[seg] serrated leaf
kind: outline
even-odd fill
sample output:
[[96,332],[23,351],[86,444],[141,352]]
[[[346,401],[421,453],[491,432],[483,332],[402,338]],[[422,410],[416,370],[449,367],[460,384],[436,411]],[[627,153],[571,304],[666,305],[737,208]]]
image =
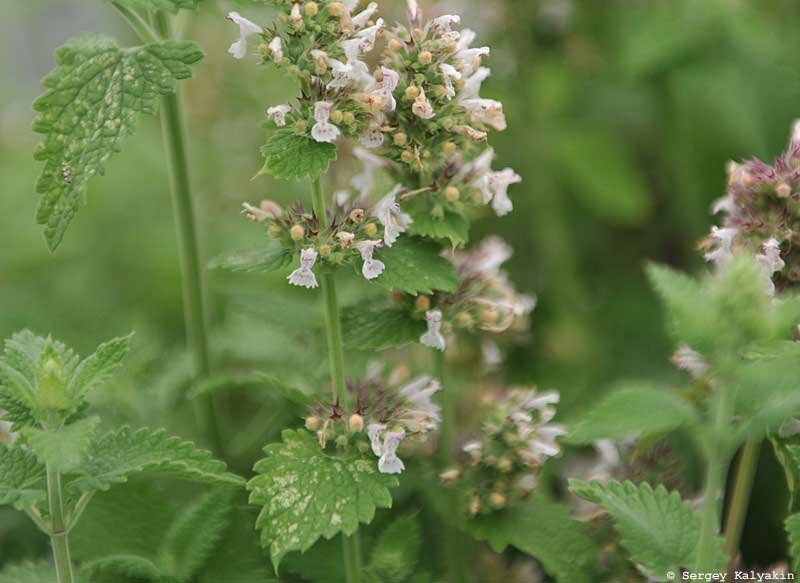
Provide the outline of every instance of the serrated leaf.
[[369,563],[366,569],[367,575],[382,583],[402,583],[413,574],[414,568],[418,560],[421,542],[421,533],[418,519],[416,515],[409,515],[398,518],[387,527],[380,535],[372,551]]
[[193,503],[181,513],[166,532],[158,562],[162,570],[182,581],[188,581],[200,570],[207,561],[229,524],[231,515],[233,490],[226,489],[208,493]]
[[67,387],[67,392],[70,397],[82,400],[93,389],[107,380],[111,374],[121,363],[129,351],[130,343],[133,333],[126,336],[113,339],[100,345],[93,354],[87,357],[77,366]]
[[[658,580],[663,580],[667,572],[693,566],[700,536],[700,516],[687,503],[683,502],[677,492],[668,492],[661,484],[654,489],[647,482],[636,485],[631,482],[622,483],[615,481],[604,483],[597,481],[590,482],[572,479],[570,483],[570,490],[580,497],[603,506],[614,520],[615,526],[621,537],[621,543],[631,556],[632,561],[643,566]],[[722,550],[724,543],[722,537],[717,536],[718,553],[716,559],[718,568],[722,569],[727,560]]]
[[373,281],[390,291],[396,289],[415,295],[419,293],[430,294],[434,291],[454,292],[458,286],[458,276],[452,263],[441,256],[441,246],[433,242],[414,237],[402,236],[393,246],[381,249],[378,257],[385,265],[385,269],[381,276]]
[[315,179],[319,174],[327,171],[329,164],[337,159],[336,146],[329,143],[318,143],[308,136],[295,134],[293,130],[283,129],[275,132],[261,148],[261,154],[265,159],[265,163],[261,173],[267,173],[276,178],[293,180],[308,176]]
[[568,441],[578,444],[585,444],[604,438],[619,440],[634,434],[641,434],[645,435],[670,431],[682,426],[692,426],[700,423],[700,419],[690,404],[670,391],[644,383],[628,382],[612,391],[597,403],[590,406],[585,414],[569,431]]
[[505,510],[472,519],[467,526],[468,531],[478,540],[486,540],[495,552],[501,552],[510,545],[536,558],[548,573],[561,583],[591,583],[596,550],[584,526],[571,518],[566,508],[536,492],[529,501]]
[[345,457],[332,456],[323,452],[314,436],[304,430],[285,430],[282,443],[268,445],[264,450],[267,456],[255,464],[254,470],[259,474],[248,483],[251,504],[262,507],[256,525],[261,531],[262,546],[270,548],[273,563],[277,569],[285,554],[292,551],[306,551],[322,536],[329,539],[339,533],[352,535],[361,523],[370,523],[377,508],[389,508],[393,500],[388,489],[397,485],[397,480],[392,476],[379,473],[375,456],[359,455],[354,452]]
[[221,268],[233,271],[252,272],[270,272],[279,270],[289,265],[293,258],[293,250],[276,243],[261,249],[251,249],[218,258],[212,261],[209,266],[213,269]]
[[37,422],[32,413],[31,409],[19,402],[3,391],[3,387],[0,386],[0,415],[0,419],[11,423],[16,431],[25,427],[34,426]]
[[468,219],[461,214],[450,210],[444,210],[441,217],[435,216],[426,208],[416,212],[410,212],[414,222],[408,228],[409,234],[436,239],[448,239],[452,246],[462,246],[468,242],[470,224]]
[[791,563],[791,571],[794,572],[800,570],[800,514],[794,514],[785,519],[785,528],[789,538]]
[[65,426],[57,430],[46,430],[30,427],[23,429],[23,435],[27,440],[33,452],[42,464],[50,465],[61,473],[66,473],[74,470],[83,462],[86,456],[96,429],[100,420],[96,417],[91,417]]
[[346,346],[354,349],[380,351],[389,348],[399,348],[411,343],[416,342],[426,329],[425,321],[412,319],[406,310],[400,309],[385,302],[371,303],[363,302],[358,305],[345,308],[342,312],[341,319],[344,342]]
[[55,567],[48,562],[43,561],[37,563],[27,562],[15,565],[11,565],[4,568],[0,573],[0,583],[53,583],[56,579]]
[[18,508],[29,508],[46,498],[45,471],[31,451],[18,446],[6,447],[0,443],[0,505],[12,505]]
[[301,411],[305,411],[312,403],[312,398],[300,389],[286,383],[274,376],[260,371],[255,371],[248,373],[233,374],[229,373],[214,375],[194,386],[187,396],[191,399],[220,392],[226,390],[254,386],[294,405]]
[[183,9],[187,9],[192,10],[197,8],[200,0],[115,0],[121,5],[136,10],[136,9],[154,12],[159,11],[166,11],[174,14]]
[[135,555],[113,555],[90,562],[83,567],[89,583],[119,583],[125,581],[144,581],[162,583],[162,571],[151,560]]
[[83,204],[88,181],[92,176],[103,173],[104,163],[119,148],[120,140],[133,132],[140,113],[155,114],[158,96],[174,93],[176,80],[191,77],[190,65],[202,59],[202,53],[196,43],[170,41],[122,50],[111,38],[95,36],[82,36],[70,41],[56,52],[57,68],[42,80],[46,90],[32,105],[38,113],[33,125],[34,131],[46,135],[36,152],[36,159],[46,163],[36,185],[37,192],[43,195],[37,211],[37,222],[45,226],[45,233],[49,249],[54,250],[59,244],[74,215]]
[[74,471],[67,487],[76,490],[106,490],[114,484],[126,482],[130,475],[142,472],[168,474],[196,482],[242,485],[245,481],[238,476],[226,472],[226,464],[213,458],[210,452],[196,448],[194,444],[176,437],[169,437],[164,430],[139,429],[135,431],[126,426],[107,433],[95,440],[84,463]]

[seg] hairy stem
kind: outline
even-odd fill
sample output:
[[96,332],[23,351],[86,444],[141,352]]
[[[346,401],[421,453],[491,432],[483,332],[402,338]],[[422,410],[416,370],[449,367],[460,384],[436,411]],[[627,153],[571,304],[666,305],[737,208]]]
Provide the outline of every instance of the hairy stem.
[[727,511],[725,523],[725,552],[733,560],[738,550],[746,516],[762,443],[762,438],[752,438],[746,442],[738,462],[731,500]]
[[[206,314],[206,291],[198,244],[198,239],[187,152],[187,144],[180,90],[178,86],[173,94],[162,96],[160,114],[164,146],[167,153],[174,213],[176,224],[183,288],[184,315],[188,342],[192,351],[195,379],[206,377],[210,371],[210,361]],[[204,396],[194,399],[196,421],[205,434],[216,453],[221,453],[221,441],[215,415],[212,397]],[[171,38],[171,31],[167,13],[159,12],[156,17],[156,24],[160,35],[164,38]]]
[[[339,310],[333,273],[325,273],[320,276],[325,305],[325,314],[326,334],[329,357],[331,378],[334,391],[338,401],[343,405],[348,401],[346,389],[344,367],[344,355]],[[344,563],[347,583],[359,583],[361,568],[361,555],[358,530],[350,536],[342,535]],[[312,180],[312,194],[313,210],[319,221],[322,231],[328,227],[328,221],[326,213],[326,206],[321,184],[321,177]]]
[[48,496],[51,526],[49,533],[51,540],[57,576],[57,583],[73,583],[74,579],[68,540],[68,529],[66,523],[60,473],[48,464],[46,470]]

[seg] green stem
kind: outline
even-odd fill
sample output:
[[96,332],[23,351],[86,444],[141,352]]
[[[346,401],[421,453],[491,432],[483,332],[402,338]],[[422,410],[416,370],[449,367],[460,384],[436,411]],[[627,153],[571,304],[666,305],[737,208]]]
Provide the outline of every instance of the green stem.
[[738,550],[742,532],[746,516],[762,443],[762,438],[752,438],[746,442],[741,454],[737,467],[733,490],[725,521],[725,552],[733,560]]
[[[210,369],[210,361],[206,317],[206,291],[201,264],[187,152],[187,144],[180,90],[177,86],[173,94],[162,96],[160,114],[164,145],[167,152],[174,214],[176,223],[183,288],[184,315],[188,342],[192,350],[195,380],[208,376]],[[212,397],[205,396],[194,399],[196,420],[209,439],[211,446],[217,453],[221,453],[221,441],[215,415]],[[171,39],[171,31],[167,13],[159,12],[156,17],[156,25],[162,37]]]
[[135,32],[144,43],[152,43],[159,42],[158,36],[140,14],[120,4],[119,2],[113,1],[112,5]]
[[58,583],[73,583],[74,579],[68,540],[68,531],[65,516],[60,473],[48,464],[46,470],[49,507],[51,524],[50,535]]
[[717,546],[716,539],[719,534],[721,510],[723,502],[725,482],[729,463],[729,452],[726,442],[726,434],[730,420],[731,395],[725,387],[718,386],[713,405],[713,427],[708,439],[707,450],[707,466],[701,516],[701,527],[696,558],[695,572],[711,572],[716,566]]
[[[341,325],[334,277],[333,273],[325,273],[320,276],[325,305],[325,314],[326,334],[329,357],[331,378],[334,391],[340,404],[345,405],[348,400],[346,389],[344,366],[344,354],[341,329]],[[359,583],[361,568],[361,555],[358,530],[350,536],[342,535],[344,563],[347,583]],[[325,230],[328,226],[325,200],[323,195],[320,176],[312,180],[312,199],[314,211],[320,223],[321,230]]]

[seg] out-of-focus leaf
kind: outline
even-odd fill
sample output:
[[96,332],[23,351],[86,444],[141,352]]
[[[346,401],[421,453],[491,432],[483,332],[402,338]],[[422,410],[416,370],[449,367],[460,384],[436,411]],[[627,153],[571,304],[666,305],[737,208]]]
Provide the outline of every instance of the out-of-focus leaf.
[[96,417],[92,417],[75,422],[57,430],[43,430],[31,427],[25,428],[23,434],[40,463],[44,465],[50,465],[62,473],[70,472],[80,466],[87,454],[100,419]]
[[247,250],[218,258],[210,262],[210,269],[221,268],[233,271],[254,272],[270,272],[279,270],[291,264],[293,253],[290,249],[276,243],[263,248]]
[[0,505],[12,505],[18,508],[28,508],[46,499],[45,473],[44,468],[29,449],[16,446],[8,447],[0,444]]
[[344,309],[341,316],[344,341],[347,346],[355,349],[380,351],[389,348],[399,348],[416,341],[425,332],[426,326],[424,320],[413,320],[406,311],[390,305],[386,302],[370,302],[348,307]]
[[366,568],[367,575],[382,583],[403,583],[413,574],[415,566],[418,560],[421,542],[421,536],[418,518],[414,515],[408,515],[397,519],[382,531],[371,553],[370,560]]
[[11,565],[4,568],[0,573],[0,583],[53,583],[56,579],[56,574],[54,566],[48,562],[44,561],[36,563],[27,562],[15,565]]

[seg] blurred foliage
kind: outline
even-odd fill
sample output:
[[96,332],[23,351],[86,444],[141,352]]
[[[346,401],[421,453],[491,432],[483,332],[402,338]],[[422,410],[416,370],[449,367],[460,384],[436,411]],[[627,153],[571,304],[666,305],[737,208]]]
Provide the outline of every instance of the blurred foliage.
[[[420,3],[438,13],[457,10],[493,51],[487,64],[495,71],[483,93],[504,102],[510,129],[494,138],[500,166],[511,165],[525,180],[513,193],[515,213],[478,224],[471,236],[497,232],[515,247],[509,273],[520,289],[540,296],[527,341],[515,348],[503,373],[510,381],[558,388],[563,398],[562,414],[587,408],[614,379],[635,377],[674,382],[678,377],[667,361],[673,347],[663,327],[656,296],[649,290],[642,268],[647,259],[690,270],[703,268],[695,244],[712,223],[708,204],[723,192],[726,160],[755,156],[768,157],[782,148],[790,122],[800,115],[797,63],[800,5],[789,0],[448,0]],[[137,330],[131,357],[109,393],[95,398],[96,407],[116,421],[167,427],[170,432],[193,438],[190,407],[183,398],[192,388],[184,350],[180,279],[164,158],[157,120],[144,119],[121,153],[108,162],[107,174],[89,183],[88,202],[56,254],[50,255],[33,215],[38,201],[33,189],[41,165],[33,160],[32,101],[40,92],[39,79],[53,67],[53,50],[78,33],[102,29],[124,43],[134,40],[108,4],[91,0],[5,2],[0,61],[0,190],[3,198],[0,243],[0,338],[24,327],[56,336],[85,353],[102,339]],[[284,101],[293,91],[276,72],[237,63],[225,52],[234,34],[221,17],[232,5],[207,1],[196,15],[181,16],[184,36],[198,41],[207,55],[185,84],[193,175],[204,254],[208,259],[262,243],[262,234],[238,216],[239,202],[270,197],[282,203],[311,197],[304,184],[258,177],[263,132],[255,121],[268,105]],[[296,403],[276,395],[272,381],[251,373],[261,371],[304,393],[325,382],[326,363],[316,295],[291,293],[284,274],[233,274],[211,270],[213,345],[218,371],[233,375],[228,386],[221,377],[214,387],[221,423],[232,468],[246,475],[264,442],[278,440],[280,429],[297,423]],[[0,562],[38,556],[45,546],[27,522],[9,510],[0,510]],[[351,304],[370,302],[375,290],[350,278],[342,281],[342,297]],[[763,540],[780,537],[773,531],[750,543],[764,562],[780,557],[780,548],[764,548]],[[348,162],[333,165],[329,189],[346,184]],[[361,373],[371,356],[352,353],[349,374]],[[402,16],[402,2],[380,2],[388,20]],[[773,496],[774,482],[756,483],[756,500]],[[429,367],[424,351],[409,350],[410,366]],[[249,18],[266,9],[247,5]],[[432,517],[420,516],[426,534]]]

